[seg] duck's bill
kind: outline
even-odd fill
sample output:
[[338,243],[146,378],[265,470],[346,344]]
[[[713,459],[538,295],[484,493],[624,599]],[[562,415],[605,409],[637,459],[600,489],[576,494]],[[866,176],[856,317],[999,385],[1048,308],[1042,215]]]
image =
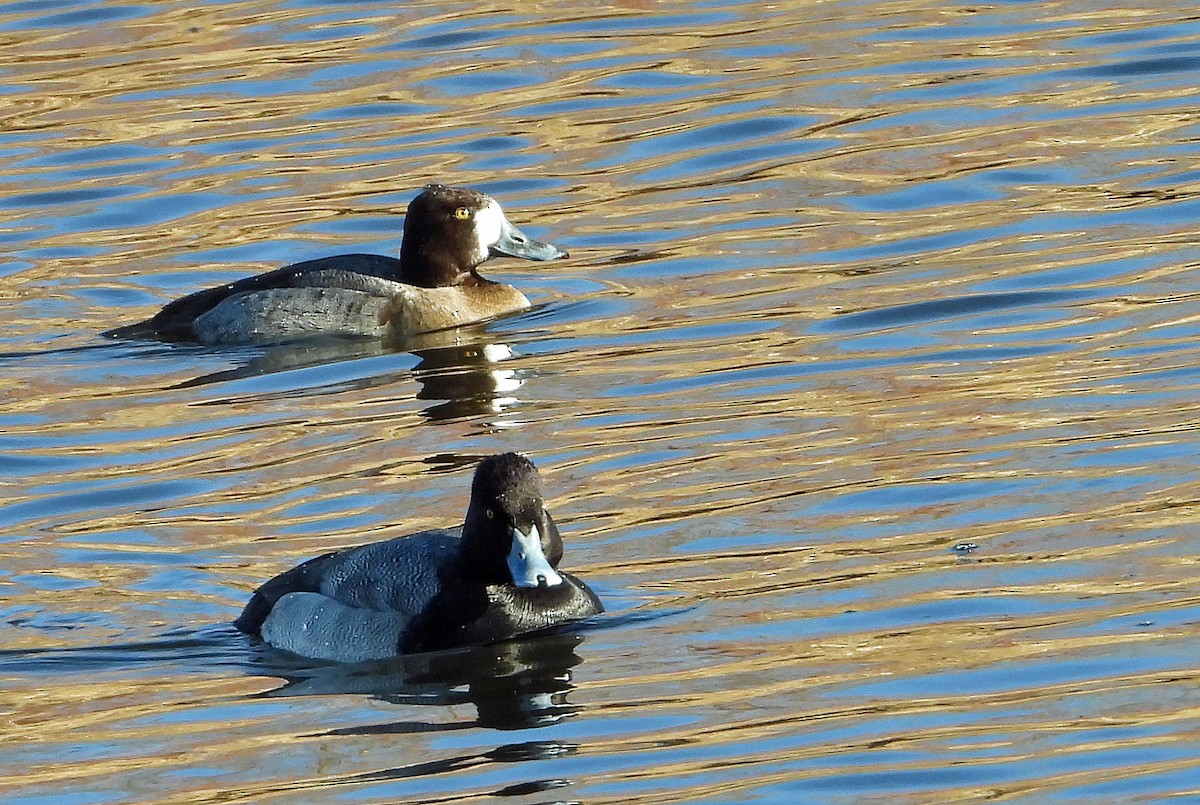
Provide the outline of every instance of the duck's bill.
[[527,536],[516,529],[512,529],[512,545],[507,561],[514,583],[520,587],[530,588],[556,586],[562,583],[562,578],[550,565],[543,552],[541,545],[541,535],[535,525]]
[[569,257],[568,252],[551,244],[535,240],[525,235],[522,231],[505,220],[502,225],[499,239],[489,247],[492,256],[502,255],[540,261]]

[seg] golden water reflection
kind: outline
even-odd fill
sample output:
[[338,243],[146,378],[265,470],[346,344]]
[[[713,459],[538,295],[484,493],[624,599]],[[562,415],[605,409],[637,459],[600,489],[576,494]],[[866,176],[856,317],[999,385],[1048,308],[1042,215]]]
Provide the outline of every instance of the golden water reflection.
[[[7,316],[0,376],[0,565],[5,798],[95,802],[444,801],[499,795],[623,802],[1195,797],[1197,629],[1197,306],[1195,20],[1183,4],[930,6],[887,3],[472,8],[269,3],[78,7],[75,19],[23,6],[0,11],[5,60],[0,290]],[[572,568],[600,592],[610,612],[566,639],[482,650],[427,685],[405,664],[377,673],[285,666],[227,626],[256,584],[309,555],[457,521],[478,457],[509,448],[528,452],[541,468]],[[482,187],[573,256],[548,268],[493,260],[482,271],[530,294],[536,310],[422,343],[313,343],[232,351],[99,340],[98,332],[145,317],[169,298],[260,270],[339,251],[397,251],[406,201],[430,180]]]

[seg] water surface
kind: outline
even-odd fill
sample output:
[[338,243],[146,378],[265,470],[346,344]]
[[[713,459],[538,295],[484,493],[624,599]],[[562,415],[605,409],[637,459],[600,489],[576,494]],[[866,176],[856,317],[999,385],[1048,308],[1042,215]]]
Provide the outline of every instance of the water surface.
[[[129,4],[13,3],[0,10],[0,291],[8,324],[0,340],[0,711],[3,725],[0,794],[13,803],[444,802],[500,796],[516,802],[1124,801],[1200,797],[1200,567],[1197,563],[1200,286],[1199,116],[1200,23],[1189,3],[927,5],[899,2],[551,5],[271,2]],[[355,668],[321,667],[266,650],[228,626],[257,583],[310,555],[461,519],[478,457],[514,448],[538,462],[567,542],[566,566],[592,583],[610,611],[564,635]],[[274,266],[345,251],[396,252],[406,203],[431,180],[492,192],[526,232],[571,248],[568,262],[493,261],[483,271],[534,298],[534,311],[398,350],[371,343],[224,349],[103,340],[99,331],[145,317],[174,296]]]

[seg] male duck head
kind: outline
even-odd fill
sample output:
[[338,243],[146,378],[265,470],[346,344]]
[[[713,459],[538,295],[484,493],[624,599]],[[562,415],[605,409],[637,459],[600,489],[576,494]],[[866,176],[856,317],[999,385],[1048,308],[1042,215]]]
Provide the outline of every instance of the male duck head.
[[553,566],[562,557],[562,542],[556,527],[544,507],[541,480],[535,466],[526,458],[513,452],[486,458],[478,467],[473,480],[471,499],[463,530],[463,553],[472,556],[472,568],[486,583],[503,583],[509,580],[519,588],[556,587],[564,582]]
[[480,280],[475,268],[492,256],[503,255],[541,261],[567,257],[567,252],[553,245],[532,239],[508,221],[497,202],[487,195],[471,189],[430,184],[410,203],[405,220],[401,252],[401,282],[427,288],[459,285],[471,278]]

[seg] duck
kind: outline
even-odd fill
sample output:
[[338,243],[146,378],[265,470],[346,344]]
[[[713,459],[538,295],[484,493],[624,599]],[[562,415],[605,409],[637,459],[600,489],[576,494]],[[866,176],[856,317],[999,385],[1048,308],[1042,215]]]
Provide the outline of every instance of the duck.
[[306,658],[339,662],[363,662],[416,653],[495,643],[531,633],[549,630],[604,612],[600,599],[583,581],[558,567],[563,555],[562,537],[544,503],[540,475],[531,460],[514,452],[484,458],[475,470],[465,522],[459,527],[435,529],[326,553],[279,574],[258,587],[233,625],[241,632],[261,637],[267,644]]
[[107,331],[105,336],[220,345],[267,343],[319,335],[397,338],[459,326],[517,312],[530,307],[529,299],[515,287],[482,278],[476,269],[494,255],[544,261],[569,257],[567,250],[529,237],[509,221],[494,198],[469,188],[430,184],[411,201],[407,209],[399,258],[370,254],[344,254],[305,261],[193,293],[173,301],[145,321]]

